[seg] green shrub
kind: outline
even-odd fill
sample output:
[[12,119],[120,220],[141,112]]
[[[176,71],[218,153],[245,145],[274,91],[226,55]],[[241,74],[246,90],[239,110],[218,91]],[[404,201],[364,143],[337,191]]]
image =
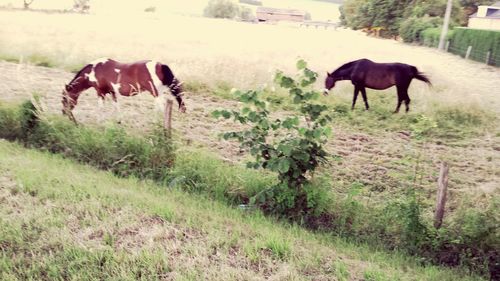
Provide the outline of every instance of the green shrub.
[[[442,27],[431,27],[433,28],[428,28],[422,31],[421,34],[420,39],[420,43],[425,46],[437,48],[439,44],[440,37],[442,29]],[[453,30],[449,30],[445,38],[445,40],[450,40],[453,34]]]
[[0,137],[11,141],[20,139],[22,134],[22,127],[19,116],[19,109],[15,107],[5,105],[0,102]]
[[438,18],[425,16],[420,18],[412,17],[408,18],[402,22],[399,29],[399,33],[404,42],[410,43],[413,42],[420,42],[422,39],[422,32],[427,29],[438,26],[440,20]]
[[304,186],[309,183],[309,178],[320,164],[326,162],[327,153],[323,148],[332,130],[326,125],[332,119],[326,112],[328,107],[315,101],[321,95],[310,87],[316,81],[318,74],[308,69],[305,61],[299,59],[297,66],[299,73],[295,79],[285,75],[280,71],[276,73],[275,82],[289,91],[290,97],[302,117],[293,116],[271,119],[267,104],[262,100],[260,92],[251,90],[244,93],[236,91],[239,100],[247,105],[239,111],[218,110],[213,113],[215,117],[233,118],[235,122],[252,125],[249,129],[236,132],[229,132],[224,134],[224,139],[235,139],[240,142],[242,148],[249,150],[255,161],[248,163],[248,167],[256,168],[263,168],[277,173],[280,183],[260,193],[252,198],[252,202],[270,213],[291,218],[299,218],[311,213],[316,209],[317,205],[312,201],[315,196],[310,196]]
[[246,21],[251,21],[255,20],[255,16],[254,15],[252,9],[251,9],[247,7],[241,6],[239,9],[238,15],[239,19]]
[[233,2],[234,1],[228,0],[210,0],[204,10],[204,14],[206,17],[221,18],[225,18],[232,19],[236,17],[238,15],[239,9],[238,5]]

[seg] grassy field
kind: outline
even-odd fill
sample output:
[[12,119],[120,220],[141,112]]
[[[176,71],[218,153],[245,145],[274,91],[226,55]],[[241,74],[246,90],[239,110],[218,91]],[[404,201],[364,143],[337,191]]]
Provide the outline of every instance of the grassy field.
[[[44,109],[50,113],[60,113],[60,93],[63,85],[71,79],[75,70],[98,57],[111,57],[125,61],[152,58],[167,62],[185,83],[188,114],[174,113],[174,125],[178,139],[180,160],[176,172],[180,175],[204,180],[201,188],[226,190],[222,187],[229,182],[216,176],[231,171],[230,192],[238,192],[239,185],[252,181],[252,176],[242,178],[241,165],[248,157],[235,143],[218,139],[219,133],[242,128],[231,122],[214,120],[209,113],[218,108],[237,109],[240,105],[230,93],[233,87],[262,89],[276,114],[295,114],[284,92],[272,85],[271,76],[277,68],[293,74],[296,58],[301,57],[307,60],[312,69],[321,72],[316,88],[322,89],[322,74],[349,60],[365,57],[378,61],[400,61],[413,64],[430,76],[434,86],[430,88],[418,81],[411,84],[412,111],[408,114],[391,115],[396,102],[395,89],[368,92],[371,111],[364,111],[359,100],[357,109],[350,112],[351,83],[339,83],[329,97],[322,97],[321,102],[328,105],[334,115],[333,136],[327,145],[329,151],[338,157],[320,172],[327,177],[332,197],[338,199],[330,210],[342,210],[339,216],[357,218],[345,224],[366,231],[374,221],[371,212],[387,219],[386,208],[404,201],[408,190],[415,189],[426,224],[432,223],[437,175],[441,161],[450,162],[450,191],[444,227],[471,228],[464,239],[489,222],[499,221],[498,212],[484,223],[480,220],[498,205],[500,198],[500,135],[499,127],[500,98],[496,95],[500,70],[425,48],[406,45],[394,41],[371,38],[349,30],[302,29],[295,25],[258,25],[169,14],[135,15],[131,21],[129,15],[82,15],[0,11],[0,58],[15,63],[0,62],[0,101],[17,103],[36,93],[41,96]],[[335,269],[328,273],[317,267],[325,261],[320,257],[315,265],[302,265],[297,255],[291,253],[296,243],[277,246],[281,262],[274,267],[273,250],[263,250],[266,262],[254,269],[252,265],[237,265],[249,271],[233,276],[220,276],[217,268],[209,277],[213,279],[243,279],[259,271],[259,278],[273,276],[286,279],[278,272],[293,272],[298,280],[347,270],[351,279],[394,280],[397,275],[403,280],[447,279],[438,272],[435,278],[429,271],[418,277],[397,264],[376,260],[374,265],[361,266],[351,270],[350,263],[333,261]],[[155,120],[161,116],[154,112],[152,97],[140,95],[133,99],[122,98],[122,127],[135,134],[149,132]],[[83,95],[74,114],[85,125],[93,126],[115,122],[116,115],[107,104],[104,111],[97,111],[95,95],[91,92]],[[181,224],[194,220],[198,230],[209,227],[194,218],[197,214],[185,210],[186,218],[182,221],[171,208],[167,213]],[[135,228],[149,227],[151,217],[142,222],[143,211],[154,215],[155,211],[140,205]],[[144,259],[149,259],[163,271],[164,257],[153,251],[145,254]],[[98,257],[110,254],[113,260],[133,262],[127,254],[99,251]],[[72,261],[63,253],[59,256],[43,257],[55,264]],[[144,235],[126,245],[156,240]],[[248,254],[246,242],[237,246],[252,261],[254,253]],[[115,221],[109,220],[99,224],[110,230]],[[126,269],[112,265],[109,270],[124,273]],[[104,231],[98,240],[114,239]],[[186,265],[179,274],[190,277]],[[231,254],[231,246],[224,246],[226,257]],[[30,151],[27,157],[45,157]],[[49,221],[51,216],[45,213],[39,217]],[[96,213],[103,212],[98,205],[93,205]],[[210,264],[208,256],[203,256],[204,264]],[[190,248],[196,247],[204,242],[196,241]],[[323,278],[343,280],[341,276]],[[360,260],[363,255],[354,255],[355,260]],[[193,279],[203,273],[195,271]],[[292,232],[304,232],[293,227]],[[374,273],[364,273],[372,267]],[[270,237],[281,236],[274,232]],[[496,236],[500,230],[493,228]],[[217,231],[212,238],[217,240]]]
[[416,261],[397,254],[388,255],[371,248],[353,245],[331,236],[311,233],[295,226],[277,222],[264,217],[259,213],[234,209],[205,198],[133,179],[118,179],[109,174],[48,154],[25,149],[18,145],[0,141],[0,250],[0,279],[5,280],[52,280],[61,278],[67,280],[95,280],[99,279],[130,280],[259,280],[451,280],[482,280],[453,270],[430,266],[419,266]]

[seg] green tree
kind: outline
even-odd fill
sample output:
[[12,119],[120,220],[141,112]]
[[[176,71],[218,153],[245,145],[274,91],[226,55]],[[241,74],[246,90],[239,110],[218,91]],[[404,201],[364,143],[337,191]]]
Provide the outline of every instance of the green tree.
[[204,15],[208,17],[219,18],[227,18],[232,19],[236,17],[238,15],[239,9],[238,5],[234,3],[230,0],[210,0],[204,10]]
[[382,27],[384,30],[386,35],[390,36],[394,36],[398,35],[399,26],[405,12],[405,8],[410,4],[411,0],[371,0],[369,7],[369,13],[373,19],[372,25],[370,26],[377,27]]
[[[355,29],[375,27],[382,27],[383,36],[388,36],[403,35],[399,32],[406,31],[405,38],[415,38],[415,36],[407,36],[415,30],[418,30],[417,35],[423,25],[435,26],[435,20],[420,19],[424,17],[435,18],[443,18],[447,0],[346,0],[340,9],[341,15],[341,22],[346,26]],[[491,2],[487,0],[459,0],[455,0],[452,12],[452,25],[466,25],[467,21],[467,16],[472,10],[476,11],[478,3],[482,3]],[[419,27],[414,27],[408,26],[412,23],[417,23]]]
[[422,42],[422,32],[427,29],[439,26],[442,22],[441,18],[434,17],[430,17],[426,15],[420,18],[413,16],[408,18],[402,22],[399,29],[399,33],[404,42],[409,42],[407,43],[416,42]]

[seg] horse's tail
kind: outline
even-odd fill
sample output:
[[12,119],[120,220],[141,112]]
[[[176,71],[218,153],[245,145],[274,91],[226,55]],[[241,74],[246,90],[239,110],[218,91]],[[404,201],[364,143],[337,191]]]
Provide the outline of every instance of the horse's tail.
[[423,73],[419,71],[418,70],[416,67],[412,66],[413,76],[415,78],[422,81],[428,83],[426,84],[432,85],[432,84],[429,78]]

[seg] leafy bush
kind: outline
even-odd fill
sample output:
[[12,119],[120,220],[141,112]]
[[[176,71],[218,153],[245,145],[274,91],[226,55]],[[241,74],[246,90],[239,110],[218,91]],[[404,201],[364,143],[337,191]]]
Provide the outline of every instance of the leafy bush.
[[271,187],[253,197],[252,202],[260,206],[266,211],[291,218],[298,218],[315,210],[315,205],[304,186],[309,183],[309,178],[319,165],[325,162],[328,155],[323,146],[331,132],[330,128],[325,126],[332,119],[326,112],[327,106],[313,102],[321,95],[310,87],[316,81],[318,74],[307,68],[306,61],[298,60],[297,65],[299,72],[297,80],[285,75],[280,70],[276,73],[275,82],[289,91],[290,96],[302,117],[293,116],[271,119],[267,104],[261,98],[261,93],[253,90],[245,92],[236,91],[239,100],[248,105],[238,111],[217,110],[212,114],[216,117],[233,118],[236,123],[250,124],[251,128],[241,131],[224,133],[224,139],[237,139],[243,148],[249,150],[255,161],[248,163],[248,167],[257,168],[263,168],[278,173],[279,184]]
[[403,21],[399,29],[399,33],[404,42],[409,42],[407,43],[416,42],[420,42],[422,39],[422,32],[427,29],[438,26],[440,19],[438,18],[425,16],[420,18],[415,17],[411,17]]
[[239,19],[246,21],[251,21],[255,20],[255,17],[253,13],[252,9],[251,9],[247,7],[243,7],[243,6],[239,8],[239,12],[238,15]]
[[[428,28],[422,31],[420,35],[420,44],[424,45],[425,46],[438,48],[440,37],[442,29],[441,27],[431,27],[433,28]],[[450,40],[451,37],[453,33],[453,30],[448,30],[448,32],[445,38],[445,40]]]
[[[377,27],[382,28],[380,32],[382,36],[392,37],[399,35],[404,38],[405,42],[414,42],[421,30],[430,27],[437,26],[443,17],[446,5],[446,0],[438,0],[434,1],[418,0],[413,1],[405,0],[345,0],[340,8],[340,19],[342,24],[354,29],[372,28]],[[451,25],[465,25],[467,18],[461,6],[458,2],[454,1],[452,12]],[[431,26],[427,26],[427,18],[434,18],[438,23]]]
[[22,127],[20,121],[18,108],[12,106],[8,106],[4,105],[0,102],[0,137],[11,141],[16,140],[20,138],[22,133]]
[[237,4],[230,0],[210,0],[204,10],[204,15],[208,17],[219,18],[226,18],[231,19],[235,18],[238,14],[239,12],[239,8]]

